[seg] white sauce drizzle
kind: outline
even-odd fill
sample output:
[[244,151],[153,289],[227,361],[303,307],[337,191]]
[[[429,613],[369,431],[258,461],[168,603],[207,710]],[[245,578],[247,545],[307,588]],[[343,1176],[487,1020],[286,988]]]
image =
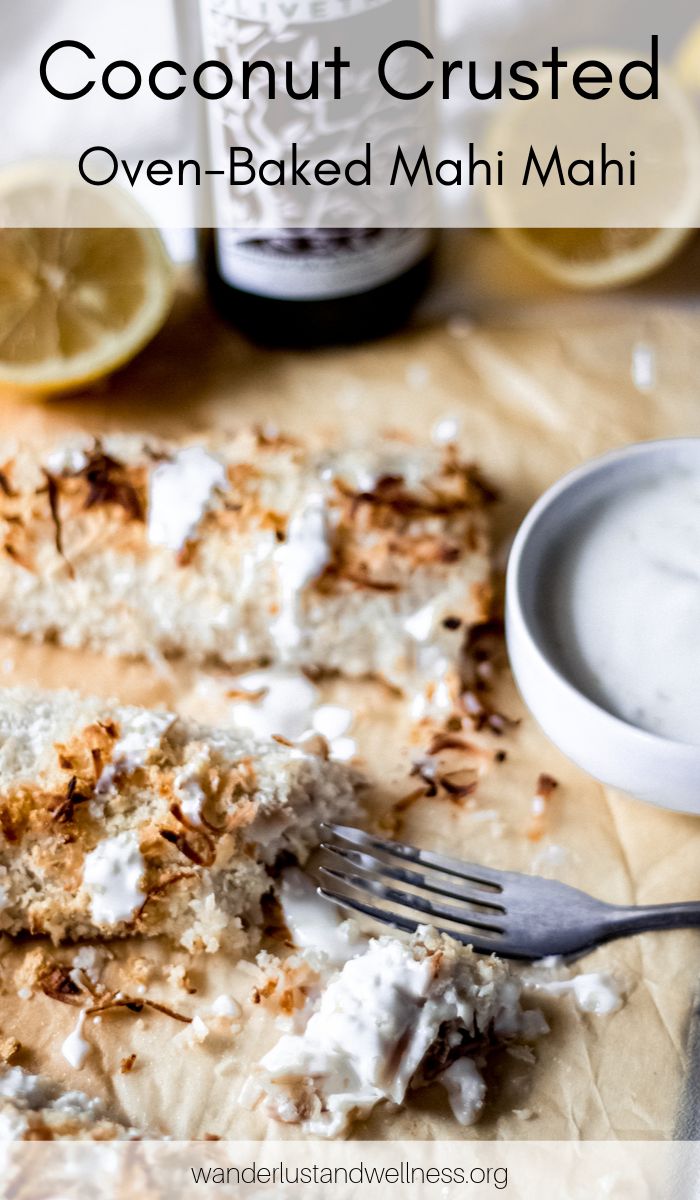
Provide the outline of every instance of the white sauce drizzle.
[[452,416],[447,416],[440,419],[433,427],[431,436],[434,444],[439,445],[444,445],[452,443],[458,439],[460,431],[460,423],[459,418]]
[[274,556],[278,568],[281,598],[281,611],[272,628],[273,634],[282,652],[293,650],[301,642],[300,611],[300,599],[305,589],[322,574],[329,560],[330,551],[328,514],[325,497],[321,492],[312,492],[306,499],[303,505],[290,519],[285,542],[278,548]]
[[62,1043],[61,1052],[66,1061],[76,1070],[81,1070],[91,1049],[90,1043],[83,1037],[83,1030],[86,1018],[86,1011],[81,1011],[75,1028]]
[[565,847],[553,843],[549,843],[538,850],[533,859],[533,868],[537,871],[545,871],[549,869],[554,870],[558,867],[565,866],[569,861],[571,857],[570,851]]
[[632,353],[631,373],[633,382],[639,391],[646,393],[653,391],[657,377],[656,354],[653,346],[644,342],[639,342],[634,345]]
[[556,996],[571,995],[581,1011],[598,1015],[610,1015],[620,1010],[624,1003],[623,989],[619,981],[613,976],[607,973],[591,973],[580,975],[568,980],[546,982],[535,980],[528,980],[529,984],[537,991]]
[[192,1040],[198,1044],[203,1043],[210,1034],[210,1030],[202,1018],[197,1014],[195,1014],[187,1032]]
[[103,796],[110,792],[119,776],[128,774],[147,765],[153,754],[159,749],[164,735],[176,719],[173,714],[140,711],[127,718],[122,728],[122,735],[113,747],[111,760],[103,769],[96,788],[96,795]]
[[328,741],[332,757],[344,762],[355,756],[357,749],[354,739],[346,736],[355,721],[351,710],[338,705],[319,705],[319,693],[314,684],[301,673],[282,669],[273,669],[249,673],[236,680],[239,690],[251,692],[251,701],[237,699],[232,706],[232,717],[235,725],[248,730],[257,737],[264,739],[279,736],[293,742],[301,742],[313,733],[320,733]]
[[321,955],[332,965],[341,965],[364,950],[367,942],[352,921],[341,922],[336,908],[317,894],[315,886],[310,878],[297,868],[291,868],[283,873],[279,889],[279,898],[285,922],[297,949],[312,951]]
[[185,817],[194,824],[201,824],[203,808],[206,798],[206,793],[201,782],[202,774],[210,765],[210,754],[208,746],[199,751],[175,773],[173,784],[175,793],[181,804],[182,811]]
[[159,463],[152,469],[149,480],[148,523],[148,539],[152,545],[162,546],[178,552],[195,536],[202,518],[211,507],[217,494],[227,488],[227,473],[224,463],[198,446],[192,446],[179,451],[172,459]]
[[333,740],[330,744],[331,757],[336,760],[342,762],[347,762],[353,759],[357,753],[357,744],[353,738],[341,737]]
[[312,719],[313,728],[330,742],[345,735],[353,723],[353,715],[351,711],[343,707],[335,705],[321,705],[314,713]]
[[140,884],[146,866],[140,851],[138,835],[135,831],[127,831],[102,841],[85,859],[83,874],[83,887],[91,898],[91,913],[93,921],[99,925],[114,925],[132,918],[145,900],[145,894],[141,889]]
[[221,994],[214,1002],[211,1008],[211,1015],[218,1017],[227,1017],[234,1018],[239,1016],[241,1012],[240,1005],[229,995]]
[[[247,729],[257,737],[269,738],[275,735],[284,737],[291,741],[297,741],[309,731],[318,692],[313,684],[299,672],[271,670],[250,673],[239,678],[236,682],[242,691],[251,691],[251,701],[235,701],[232,713],[234,722],[238,727]],[[259,699],[254,699],[257,692],[265,692]]]
[[428,642],[432,634],[435,622],[435,607],[434,603],[429,603],[406,619],[404,623],[404,628],[411,638],[420,643]]

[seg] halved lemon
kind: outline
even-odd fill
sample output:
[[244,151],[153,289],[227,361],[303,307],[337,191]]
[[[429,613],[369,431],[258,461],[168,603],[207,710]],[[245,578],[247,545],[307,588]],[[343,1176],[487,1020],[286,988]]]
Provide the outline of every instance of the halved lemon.
[[64,163],[41,163],[9,169],[0,176],[0,384],[41,393],[69,391],[96,381],[131,360],[164,324],[174,296],[174,270],[160,235],[140,205],[112,184],[89,195],[86,186]]
[[648,277],[669,263],[687,242],[693,231],[673,228],[639,229],[617,228],[613,229],[503,228],[499,232],[504,241],[523,259],[544,276],[569,288],[583,290],[604,290],[628,285]]
[[700,21],[689,32],[682,44],[675,63],[675,73],[681,84],[691,91],[700,91]]
[[[603,289],[627,285],[650,275],[669,262],[686,243],[700,219],[700,123],[692,100],[668,71],[662,70],[659,98],[652,103],[630,103],[615,88],[600,102],[581,101],[563,80],[558,101],[542,96],[526,104],[513,102],[502,110],[489,132],[489,150],[492,157],[501,149],[505,163],[526,162],[531,147],[545,166],[554,147],[558,147],[564,167],[578,157],[594,160],[596,186],[553,182],[542,188],[537,173],[532,171],[527,188],[522,183],[524,172],[515,170],[501,188],[488,190],[485,199],[493,225],[518,255],[545,276],[574,289]],[[615,77],[633,56],[609,50],[594,50],[567,54],[569,76],[577,64],[592,58],[608,63]],[[623,166],[625,186],[617,186],[617,170],[612,171],[612,186],[601,187],[603,144],[611,158],[617,148],[625,147],[618,157]],[[628,81],[640,92],[650,79],[640,71],[638,79],[632,72]],[[636,185],[629,184],[631,159],[635,159]]]

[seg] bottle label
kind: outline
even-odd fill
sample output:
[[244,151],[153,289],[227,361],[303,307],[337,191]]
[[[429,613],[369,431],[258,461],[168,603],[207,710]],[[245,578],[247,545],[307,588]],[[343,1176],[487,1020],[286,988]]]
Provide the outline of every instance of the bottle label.
[[[430,27],[430,0],[254,0],[200,0],[204,55],[228,70],[236,88],[206,105],[209,136],[206,224],[219,230],[246,231],[252,239],[264,230],[277,250],[274,231],[373,229],[386,225],[395,231],[429,228],[434,224],[425,188],[397,187],[390,182],[396,146],[407,154],[409,163],[431,138],[432,105],[427,97],[420,108],[393,99],[379,86],[376,53],[400,33],[402,41],[426,40]],[[426,63],[419,54],[398,57],[393,74],[408,92],[423,79]],[[336,260],[346,261],[342,245],[319,247],[315,275],[334,271]],[[319,163],[338,163],[338,177],[320,187],[314,174]],[[257,279],[261,249],[254,241],[245,246],[246,263]],[[409,253],[404,233],[388,241],[398,255]],[[346,68],[341,80],[329,69],[338,49]],[[226,238],[221,264],[223,274],[234,242]],[[377,270],[377,258],[369,244],[360,249]],[[241,250],[235,247],[236,270],[245,270]],[[243,84],[242,64],[257,66]],[[294,254],[288,245],[281,253],[285,260]]]
[[335,21],[354,16],[387,5],[392,0],[210,0],[211,6],[221,15],[233,19],[254,21],[259,25],[263,23],[278,29],[291,24],[310,24],[327,21]]
[[220,229],[215,236],[217,263],[220,276],[228,285],[259,296],[283,300],[329,300],[363,293],[400,276],[421,260],[429,250],[431,234],[426,230],[372,230],[350,229],[281,230],[271,234],[245,234],[234,230]]

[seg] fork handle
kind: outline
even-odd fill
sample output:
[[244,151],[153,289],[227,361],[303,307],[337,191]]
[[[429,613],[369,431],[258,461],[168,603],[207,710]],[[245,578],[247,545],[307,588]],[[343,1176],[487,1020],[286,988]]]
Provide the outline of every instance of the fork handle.
[[609,926],[618,934],[622,934],[660,930],[700,927],[700,902],[648,906],[613,907],[609,916]]

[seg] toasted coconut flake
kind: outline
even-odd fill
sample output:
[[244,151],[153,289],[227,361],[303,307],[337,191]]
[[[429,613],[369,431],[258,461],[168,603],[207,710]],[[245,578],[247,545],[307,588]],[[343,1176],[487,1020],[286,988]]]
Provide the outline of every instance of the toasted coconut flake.
[[538,779],[535,792],[530,805],[531,816],[526,832],[528,839],[534,842],[540,841],[547,831],[549,812],[549,803],[555,791],[559,785],[557,779],[546,773],[541,773]]
[[14,824],[8,807],[4,805],[0,807],[0,832],[4,838],[9,843],[16,843],[19,839],[19,834]]
[[34,572],[34,566],[27,557],[10,542],[6,541],[3,546],[3,550],[7,556],[24,569],[30,572]]
[[444,774],[438,777],[439,786],[455,801],[468,798],[476,792],[478,785],[478,779],[472,778],[465,781],[464,776],[470,773],[470,769],[466,768],[460,771]]
[[133,919],[134,923],[138,922],[142,917],[147,906],[152,901],[157,900],[175,884],[183,880],[187,880],[196,876],[198,872],[182,870],[172,873],[159,881],[155,884],[149,887],[144,901],[139,910],[135,915]]
[[478,755],[483,753],[481,748],[463,738],[448,732],[444,732],[435,734],[426,753],[429,756],[434,756],[446,751],[460,751]]
[[396,802],[392,807],[393,813],[404,813],[420,800],[426,798],[428,791],[428,787],[422,787],[416,789]]
[[6,464],[0,472],[0,490],[4,495],[6,497],[11,499],[16,498],[18,493],[13,489],[9,481],[8,468],[9,464]]
[[83,792],[77,790],[77,777],[73,774],[68,783],[65,795],[56,797],[56,804],[50,807],[51,816],[55,822],[69,824],[74,818],[76,806],[88,801],[90,797]]
[[422,759],[413,763],[410,773],[410,777],[416,777],[422,780],[425,785],[424,794],[426,798],[434,798],[438,793],[437,784],[435,774],[435,764],[431,762]]
[[261,1004],[265,1000],[269,998],[276,990],[278,983],[278,978],[271,978],[261,987],[254,988],[251,994],[251,1002],[255,1005]]
[[262,687],[254,691],[250,691],[243,689],[228,689],[225,693],[225,698],[236,702],[245,702],[253,704],[261,702],[268,694],[270,688]]
[[380,820],[379,824],[382,830],[388,832],[393,837],[397,837],[401,830],[406,813],[417,803],[428,796],[428,787],[419,787],[394,803],[391,808]]
[[122,1009],[139,1016],[145,1009],[158,1012],[184,1024],[190,1024],[192,1019],[163,1004],[144,997],[135,998],[120,994],[110,993],[97,1004],[85,1009],[87,1016],[95,1016]]
[[472,627],[468,633],[463,652],[461,705],[464,713],[477,732],[486,729],[498,736],[502,735],[508,730],[518,726],[520,722],[501,713],[493,706],[491,695],[491,685],[504,651],[504,624],[502,618],[496,617]]
[[140,489],[135,480],[138,473],[104,452],[100,442],[96,441],[92,452],[88,457],[87,463],[78,471],[62,478],[82,479],[87,485],[87,496],[83,505],[86,510],[102,505],[110,504],[122,508],[128,519],[143,522],[145,518],[145,506]]
[[54,476],[44,468],[43,473],[46,480],[46,488],[50,514],[54,529],[54,542],[57,553],[64,561],[73,575],[73,569],[64,551],[63,544],[62,524],[60,514],[60,494],[58,482]]
[[[205,853],[200,853],[198,849],[190,843],[184,835],[170,829],[160,829],[159,836],[173,846],[185,857],[199,867],[209,867],[213,865],[216,856],[213,844],[207,838]],[[206,836],[202,834],[202,840]]]
[[[181,807],[178,802],[173,802],[170,806],[171,815],[189,832],[197,836],[204,838],[210,846],[212,850],[214,849],[210,839],[203,833],[201,828],[189,820],[182,811]],[[212,825],[207,828],[213,829]]]
[[440,771],[438,765],[430,759],[420,759],[413,764],[410,775],[421,779],[426,786],[424,794],[426,798],[436,798],[442,790],[452,801],[464,799],[474,794],[478,786],[478,779],[479,771],[477,767],[467,766],[453,771]]
[[59,963],[47,963],[44,973],[39,976],[37,982],[40,989],[48,998],[67,1005],[82,1007],[85,995],[85,989],[75,980],[69,967]]
[[457,512],[481,508],[496,501],[497,495],[483,479],[476,466],[459,464],[454,458],[447,466],[440,481],[429,481],[424,484],[425,494],[409,491],[401,475],[387,475],[379,479],[371,490],[358,491],[348,486],[343,480],[335,479],[335,486],[340,494],[351,501],[354,511],[365,505],[380,508],[387,508],[397,514],[409,518],[452,515]]
[[17,1056],[22,1048],[22,1044],[19,1040],[12,1036],[4,1037],[0,1036],[0,1062],[4,1064],[10,1064]]

